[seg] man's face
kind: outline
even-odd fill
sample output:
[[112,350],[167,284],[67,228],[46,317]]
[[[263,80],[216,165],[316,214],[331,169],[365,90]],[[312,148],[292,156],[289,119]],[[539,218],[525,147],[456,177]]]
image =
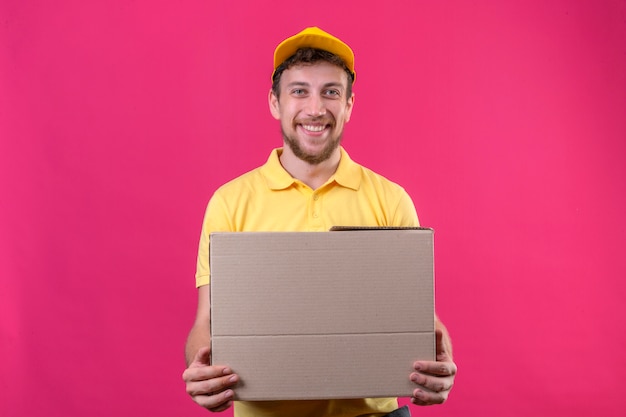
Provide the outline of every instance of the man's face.
[[341,141],[344,125],[349,121],[354,100],[353,96],[346,97],[348,77],[343,68],[321,61],[313,64],[297,65],[283,71],[280,82],[280,97],[276,96],[270,92],[269,100],[271,113],[280,122],[285,143],[298,158],[313,165],[323,162],[336,152]]

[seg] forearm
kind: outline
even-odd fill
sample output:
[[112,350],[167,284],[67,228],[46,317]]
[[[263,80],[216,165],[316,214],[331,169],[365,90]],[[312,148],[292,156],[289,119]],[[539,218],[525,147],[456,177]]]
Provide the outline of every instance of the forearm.
[[188,336],[185,347],[185,355],[187,366],[189,366],[193,360],[197,352],[204,347],[210,347],[211,336],[210,317],[210,289],[209,285],[198,287],[198,302],[196,318]]
[[187,339],[185,347],[185,356],[187,367],[192,362],[195,356],[199,349],[206,346],[210,346],[210,329],[206,326],[200,323],[195,323],[190,332]]

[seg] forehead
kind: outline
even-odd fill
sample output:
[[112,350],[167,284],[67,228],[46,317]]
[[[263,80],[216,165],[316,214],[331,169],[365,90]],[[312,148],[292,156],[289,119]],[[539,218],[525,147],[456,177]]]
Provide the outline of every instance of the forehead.
[[281,84],[284,86],[295,83],[313,86],[333,84],[347,89],[348,75],[343,68],[325,61],[320,61],[313,63],[300,63],[292,66],[285,70],[281,76]]

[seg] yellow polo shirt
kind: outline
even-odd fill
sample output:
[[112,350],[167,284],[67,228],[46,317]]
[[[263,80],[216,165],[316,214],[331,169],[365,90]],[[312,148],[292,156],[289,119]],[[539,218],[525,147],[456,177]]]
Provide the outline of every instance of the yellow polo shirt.
[[[220,231],[327,231],[333,226],[419,226],[418,218],[412,201],[403,188],[368,169],[352,161],[346,151],[341,147],[341,159],[335,174],[323,185],[315,190],[294,178],[281,166],[279,159],[282,149],[274,149],[265,164],[221,186],[213,195],[207,207],[202,228],[197,263],[196,286],[208,285],[210,281],[209,256],[209,237],[211,232]],[[242,417],[292,417],[323,416],[334,417],[377,416],[385,414],[397,408],[397,400],[393,398],[368,399],[262,402],[235,402],[235,417]]]

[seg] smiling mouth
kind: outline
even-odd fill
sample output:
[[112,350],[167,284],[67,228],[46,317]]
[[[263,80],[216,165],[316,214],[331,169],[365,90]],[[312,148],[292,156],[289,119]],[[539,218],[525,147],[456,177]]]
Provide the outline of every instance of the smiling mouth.
[[304,130],[312,132],[320,132],[326,129],[327,125],[311,125],[303,124],[301,125]]

